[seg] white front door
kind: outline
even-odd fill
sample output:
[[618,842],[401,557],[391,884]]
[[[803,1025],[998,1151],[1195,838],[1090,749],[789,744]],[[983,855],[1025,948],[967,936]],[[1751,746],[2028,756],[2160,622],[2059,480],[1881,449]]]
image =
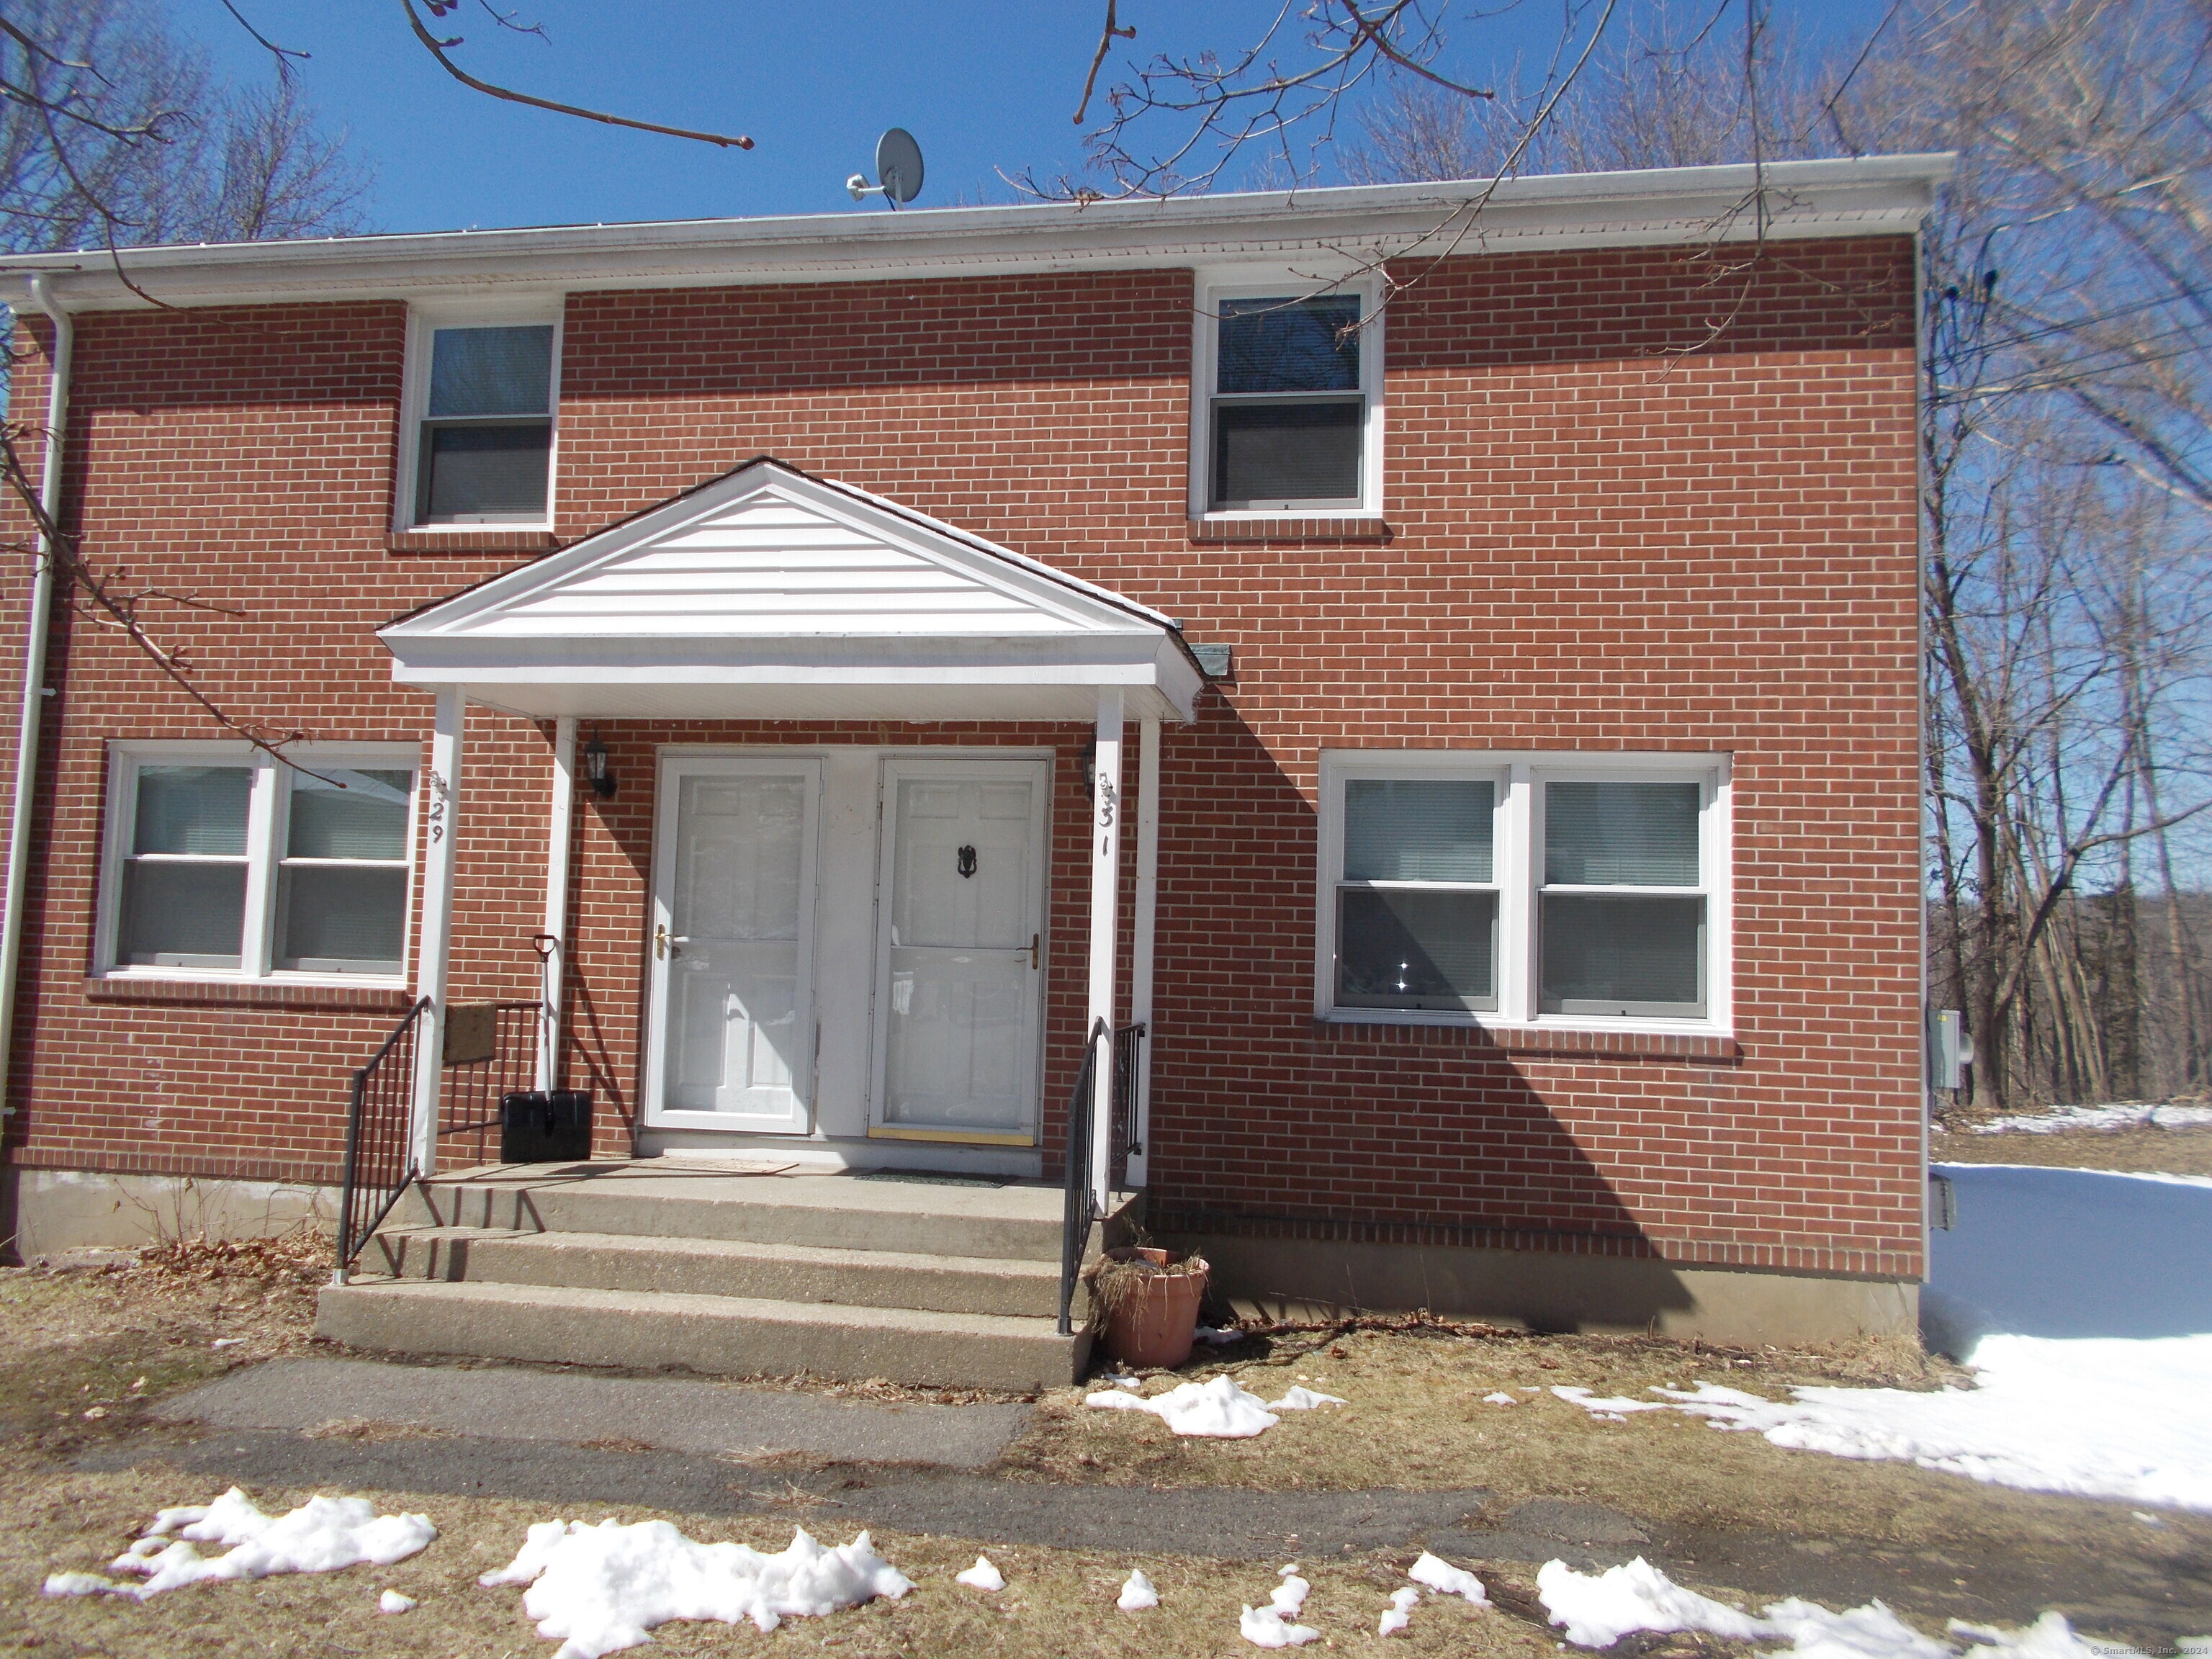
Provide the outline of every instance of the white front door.
[[662,763],[657,828],[651,969],[651,1025],[646,1122],[666,1127],[807,1133],[816,1040],[811,995],[816,848],[822,767],[813,758],[669,758]]
[[877,975],[877,1069],[870,1133],[906,1138],[1026,1146],[1036,1143],[1048,762],[915,759],[885,761],[882,921]]

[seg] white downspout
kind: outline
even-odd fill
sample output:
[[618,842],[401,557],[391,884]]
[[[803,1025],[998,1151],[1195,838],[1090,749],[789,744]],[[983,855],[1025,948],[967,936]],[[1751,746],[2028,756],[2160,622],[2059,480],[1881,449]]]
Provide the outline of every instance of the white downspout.
[[[0,920],[0,1116],[15,1110],[5,1100],[18,988],[22,918],[45,696],[45,679],[52,603],[54,550],[43,531],[39,538],[31,599],[5,879],[4,918]],[[30,301],[50,319],[54,327],[46,441],[42,462],[40,502],[47,522],[58,522],[63,485],[64,428],[74,342],[73,322],[49,289],[45,276],[29,279]]]

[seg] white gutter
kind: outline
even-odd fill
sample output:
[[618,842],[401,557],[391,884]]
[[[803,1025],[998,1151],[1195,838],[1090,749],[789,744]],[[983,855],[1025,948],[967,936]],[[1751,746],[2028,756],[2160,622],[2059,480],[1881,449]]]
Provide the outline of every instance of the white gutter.
[[[52,603],[54,549],[43,532],[39,538],[28,621],[15,781],[7,856],[3,919],[0,919],[0,1116],[14,1111],[5,1100],[18,988],[22,917],[44,707],[46,669]],[[74,340],[73,324],[40,274],[28,283],[30,303],[51,319],[55,328],[40,501],[47,523],[58,522],[63,484],[64,428]]]

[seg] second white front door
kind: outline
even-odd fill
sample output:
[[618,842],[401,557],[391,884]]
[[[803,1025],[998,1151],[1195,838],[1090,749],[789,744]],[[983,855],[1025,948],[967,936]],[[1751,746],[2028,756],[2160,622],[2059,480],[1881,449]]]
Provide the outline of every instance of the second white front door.
[[870,1128],[877,1135],[1012,1146],[1032,1146],[1036,1140],[1048,763],[1040,760],[956,760],[920,757],[884,762],[884,827],[877,975],[877,1078]]

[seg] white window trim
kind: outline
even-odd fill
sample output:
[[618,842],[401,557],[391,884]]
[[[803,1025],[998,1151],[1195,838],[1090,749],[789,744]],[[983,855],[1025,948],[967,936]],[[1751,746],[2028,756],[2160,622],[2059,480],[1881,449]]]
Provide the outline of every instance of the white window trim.
[[[126,740],[110,744],[95,937],[94,976],[106,979],[386,988],[407,987],[411,966],[418,823],[422,798],[422,757],[419,745],[330,743],[295,745],[288,750],[298,768],[406,770],[412,779],[405,852],[407,879],[400,971],[392,975],[301,971],[274,967],[276,881],[293,770],[244,742],[214,740]],[[116,948],[124,866],[135,828],[137,769],[143,764],[244,765],[254,769],[248,808],[246,913],[239,969],[128,964],[118,962]]]
[[[1373,271],[1333,281],[1323,274],[1279,266],[1237,266],[1194,271],[1194,294],[1188,511],[1191,520],[1222,523],[1285,520],[1369,519],[1382,516],[1384,438],[1384,316],[1380,308],[1381,277]],[[1217,510],[1212,509],[1212,404],[1218,373],[1218,311],[1223,301],[1237,298],[1329,295],[1358,295],[1361,300],[1360,388],[1364,402],[1361,470],[1361,500],[1355,505],[1320,507]]]
[[[1507,1034],[1561,1031],[1733,1035],[1731,780],[1729,758],[1722,755],[1360,750],[1322,751],[1320,758],[1316,915],[1315,1012],[1318,1020],[1344,1024],[1475,1027]],[[1707,906],[1706,1013],[1698,1018],[1629,1017],[1541,1013],[1537,981],[1537,895],[1541,888],[1542,783],[1580,780],[1680,781],[1701,783],[1700,874]],[[1497,781],[1501,789],[1492,864],[1500,896],[1498,1011],[1469,1012],[1341,1008],[1335,1006],[1337,891],[1343,854],[1345,781],[1349,778],[1427,778]]]
[[[560,398],[564,337],[564,295],[525,298],[507,296],[496,301],[446,301],[410,306],[400,413],[400,428],[392,523],[394,532],[460,538],[487,533],[550,532],[556,516],[560,455]],[[550,325],[553,328],[549,394],[550,437],[545,514],[542,520],[456,524],[417,524],[415,517],[421,441],[420,424],[427,410],[434,333],[442,327]]]

